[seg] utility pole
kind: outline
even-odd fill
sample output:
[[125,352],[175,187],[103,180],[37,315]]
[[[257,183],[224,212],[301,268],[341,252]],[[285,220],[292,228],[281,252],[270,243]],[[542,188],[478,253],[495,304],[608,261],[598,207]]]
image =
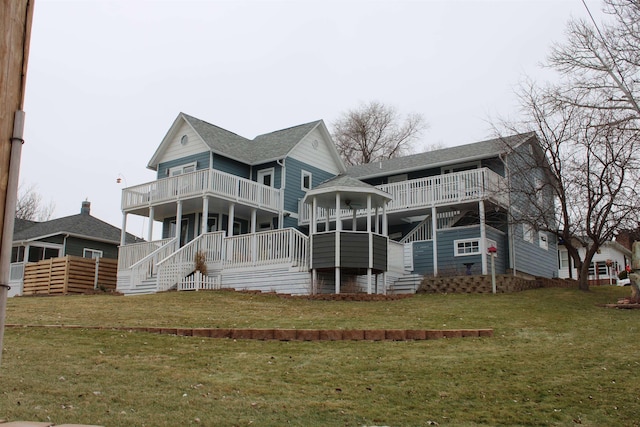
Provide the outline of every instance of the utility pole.
[[2,356],[6,309],[10,276],[10,267],[21,152],[23,142],[24,118],[24,100],[29,46],[33,13],[34,0],[0,0],[0,27],[2,31],[0,42],[0,365]]

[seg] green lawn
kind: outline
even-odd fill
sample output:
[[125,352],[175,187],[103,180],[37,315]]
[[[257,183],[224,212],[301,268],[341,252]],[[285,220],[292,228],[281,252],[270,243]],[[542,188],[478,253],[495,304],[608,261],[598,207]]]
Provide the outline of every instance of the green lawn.
[[269,328],[379,328],[431,329],[494,328],[494,337],[395,342],[386,341],[286,342],[196,338],[110,330],[50,328],[6,328],[0,379],[0,419],[99,424],[109,426],[243,426],[372,426],[479,425],[640,426],[640,343],[638,339],[640,310],[618,310],[599,307],[629,294],[629,288],[599,287],[587,293],[569,289],[541,289],[512,294],[486,295],[421,295],[396,301],[370,302],[287,300],[275,296],[224,292],[186,292],[134,297],[92,296],[11,298],[8,304],[7,324]]

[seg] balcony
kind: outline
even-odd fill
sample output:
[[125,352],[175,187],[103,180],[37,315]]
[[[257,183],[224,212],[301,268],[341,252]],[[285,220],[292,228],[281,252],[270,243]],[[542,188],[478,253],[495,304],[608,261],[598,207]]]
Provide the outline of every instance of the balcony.
[[[491,200],[500,205],[507,206],[508,200],[507,183],[505,178],[487,168],[480,168],[461,172],[439,175],[376,186],[377,188],[390,194],[392,199],[387,206],[387,213],[414,211],[434,207],[447,206],[484,200]],[[310,212],[310,205],[300,205],[299,212],[299,224],[304,225],[309,224]],[[353,216],[353,211],[344,208],[339,215],[343,218],[349,218]],[[326,218],[326,213],[321,208],[318,219],[322,221]],[[336,215],[335,210],[331,208],[329,215],[331,220],[335,220]],[[360,209],[355,213],[359,217],[365,215],[366,210]]]
[[121,206],[123,211],[131,213],[143,214],[150,207],[190,199],[208,196],[277,213],[281,206],[280,190],[240,177],[213,169],[206,169],[198,171],[158,180],[123,189]]

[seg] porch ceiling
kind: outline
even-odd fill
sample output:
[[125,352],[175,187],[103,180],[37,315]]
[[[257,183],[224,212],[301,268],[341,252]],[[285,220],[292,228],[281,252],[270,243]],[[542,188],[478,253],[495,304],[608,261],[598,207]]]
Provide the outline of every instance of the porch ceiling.
[[[153,219],[156,221],[161,221],[165,218],[171,217],[175,217],[177,212],[177,202],[172,202],[155,205]],[[199,212],[203,212],[203,197],[191,198],[182,200],[182,211],[183,215]],[[208,209],[210,214],[217,213],[227,214],[230,206],[233,202],[225,199],[209,197],[209,205]],[[251,207],[235,201],[234,214],[236,217],[249,218],[251,214]],[[149,207],[126,211],[127,213],[147,217],[149,216]],[[258,218],[265,217],[272,217],[278,214],[268,210],[257,208],[257,214]]]

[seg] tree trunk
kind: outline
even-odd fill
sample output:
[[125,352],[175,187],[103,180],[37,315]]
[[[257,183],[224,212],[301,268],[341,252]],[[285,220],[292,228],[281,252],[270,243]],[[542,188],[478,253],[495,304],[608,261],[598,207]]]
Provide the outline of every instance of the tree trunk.
[[632,273],[627,276],[630,280],[631,292],[630,302],[635,304],[636,303],[640,303],[640,290],[639,286],[640,282],[640,274],[636,273]]
[[583,262],[579,270],[578,285],[578,289],[582,291],[589,291],[589,280],[588,282],[589,274],[589,267],[590,263],[584,262]]

